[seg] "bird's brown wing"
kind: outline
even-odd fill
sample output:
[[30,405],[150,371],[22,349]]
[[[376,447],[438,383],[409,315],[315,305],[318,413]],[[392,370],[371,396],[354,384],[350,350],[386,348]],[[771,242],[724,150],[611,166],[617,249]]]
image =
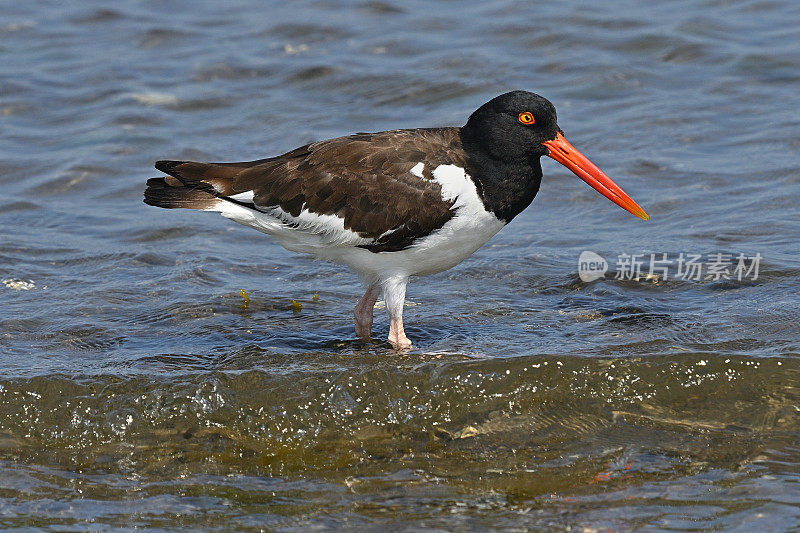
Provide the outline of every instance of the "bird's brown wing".
[[[373,251],[394,251],[406,248],[416,240],[443,226],[454,214],[451,201],[443,201],[441,187],[430,173],[441,164],[466,166],[457,128],[437,128],[433,129],[399,130],[376,133],[363,133],[312,143],[277,157],[242,163],[207,163],[160,161],[155,166],[164,172],[181,183],[174,184],[205,191],[219,197],[228,197],[252,191],[254,207],[261,210],[278,209],[297,218],[303,210],[320,215],[331,215],[342,219],[345,228],[374,241],[362,246]],[[420,163],[424,164],[421,178],[410,171]]]

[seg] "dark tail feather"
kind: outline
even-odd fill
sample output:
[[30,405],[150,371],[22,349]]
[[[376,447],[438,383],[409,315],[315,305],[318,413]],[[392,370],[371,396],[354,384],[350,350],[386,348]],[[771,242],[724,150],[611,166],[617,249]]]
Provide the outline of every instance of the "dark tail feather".
[[205,210],[206,209],[212,209],[218,205],[221,200],[214,195],[203,190],[181,186],[175,186],[168,184],[165,178],[152,178],[147,180],[147,187],[144,193],[144,203],[154,206],[165,208],[184,208]]
[[166,174],[171,175],[176,175],[176,167],[186,162],[187,161],[165,160],[156,161],[154,165],[156,169]]
[[217,196],[229,196],[234,194],[233,183],[236,176],[250,165],[255,163],[207,163],[188,161],[160,160],[155,163],[155,168],[168,175],[166,181],[168,185],[183,185],[190,188],[203,190]]
[[148,180],[144,200],[145,204],[167,208],[214,209],[220,202],[227,201],[242,205],[246,204],[225,197],[237,194],[233,187],[235,180],[240,173],[250,168],[272,160],[262,160],[233,163],[206,163],[189,161],[161,160],[155,163],[155,168],[168,175]]

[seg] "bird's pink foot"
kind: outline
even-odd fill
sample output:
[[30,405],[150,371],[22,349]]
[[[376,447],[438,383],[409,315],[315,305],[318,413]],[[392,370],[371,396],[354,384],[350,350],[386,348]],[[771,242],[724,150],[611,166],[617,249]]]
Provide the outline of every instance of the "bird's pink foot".
[[402,315],[408,278],[404,276],[396,276],[383,280],[382,285],[383,293],[390,318],[390,328],[388,340],[396,350],[406,350],[411,348],[411,342],[406,336],[404,332]]
[[371,336],[371,330],[373,319],[374,306],[380,292],[379,288],[373,286],[368,288],[365,294],[359,302],[354,310],[355,330],[357,336],[368,340]]
[[357,315],[355,317],[355,331],[357,336],[364,339],[368,339],[371,337],[372,317],[365,317]]
[[405,334],[403,326],[402,318],[396,319],[392,318],[390,321],[390,330],[388,340],[393,347],[399,350],[406,350],[411,348],[412,344]]

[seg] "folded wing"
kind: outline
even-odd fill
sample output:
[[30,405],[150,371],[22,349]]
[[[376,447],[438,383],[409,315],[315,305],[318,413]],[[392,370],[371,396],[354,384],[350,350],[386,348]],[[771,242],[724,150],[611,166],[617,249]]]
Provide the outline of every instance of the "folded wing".
[[[432,171],[440,165],[465,166],[457,128],[437,128],[418,130],[399,130],[376,133],[362,133],[310,144],[273,158],[237,163],[207,163],[176,161],[158,161],[155,168],[167,174],[158,185],[158,194],[165,195],[169,187],[186,189],[188,193],[206,200],[214,197],[269,214],[302,231],[329,233],[346,231],[355,235],[352,243],[375,252],[401,250],[440,228],[454,216],[453,199],[443,199],[441,185],[433,178]],[[173,199],[172,204],[162,207],[193,207]]]

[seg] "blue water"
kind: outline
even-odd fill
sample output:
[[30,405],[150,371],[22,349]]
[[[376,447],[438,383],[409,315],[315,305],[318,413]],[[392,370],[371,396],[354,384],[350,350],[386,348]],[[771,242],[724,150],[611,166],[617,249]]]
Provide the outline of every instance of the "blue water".
[[[800,281],[798,196],[800,192],[800,6],[790,1],[684,1],[653,5],[617,0],[592,6],[505,2],[129,2],[16,2],[0,7],[0,383],[0,526],[40,529],[267,529],[550,530],[791,530],[800,527],[798,385]],[[532,90],[554,101],[565,135],[646,209],[652,220],[643,223],[604,199],[562,167],[546,159],[542,188],[533,205],[467,261],[448,272],[411,281],[405,319],[416,349],[401,355],[382,342],[356,341],[351,312],[363,289],[350,271],[289,253],[263,235],[209,213],[155,209],[140,202],[155,159],[248,160],[277,154],[308,142],[358,131],[461,124],[478,105],[511,88]],[[700,255],[761,256],[758,279],[679,279],[673,262],[665,278],[614,279],[622,254],[676,258],[682,253]],[[605,279],[585,283],[578,275],[578,256],[589,249],[610,263]],[[376,309],[375,334],[381,340],[389,327],[384,309]]]

